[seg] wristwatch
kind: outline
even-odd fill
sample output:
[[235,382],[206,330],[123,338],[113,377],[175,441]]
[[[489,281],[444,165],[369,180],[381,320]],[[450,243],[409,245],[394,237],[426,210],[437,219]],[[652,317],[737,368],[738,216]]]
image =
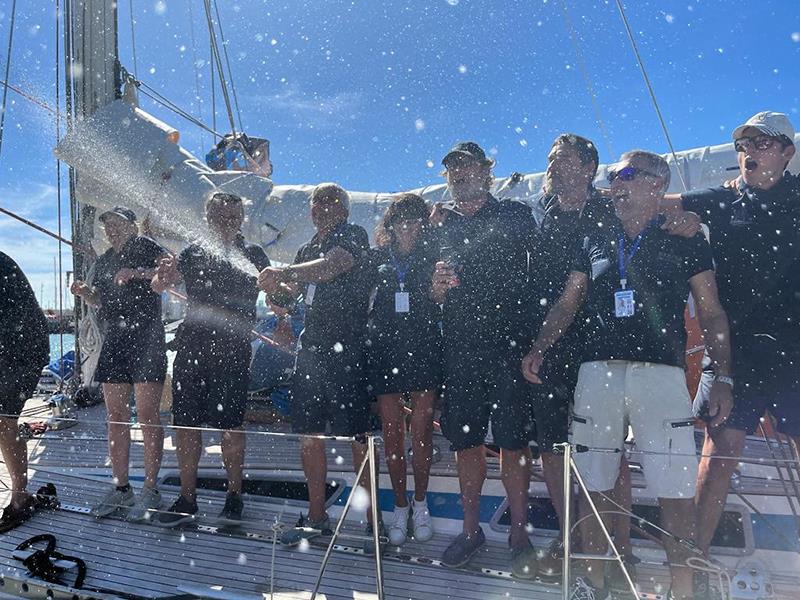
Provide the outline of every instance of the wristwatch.
[[734,381],[731,377],[723,375],[716,375],[713,380],[729,385],[732,389],[734,386]]

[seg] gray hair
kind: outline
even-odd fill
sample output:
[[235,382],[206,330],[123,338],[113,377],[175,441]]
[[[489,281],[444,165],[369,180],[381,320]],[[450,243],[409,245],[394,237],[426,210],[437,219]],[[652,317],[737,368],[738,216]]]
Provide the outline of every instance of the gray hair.
[[350,206],[350,197],[348,192],[338,184],[330,182],[325,182],[317,185],[312,192],[310,199],[312,203],[316,200],[321,200],[323,199],[337,201],[349,214]]
[[635,159],[644,163],[646,169],[662,179],[664,192],[669,187],[671,176],[671,172],[667,161],[660,155],[647,151],[638,149],[626,152],[620,157],[620,162],[627,160],[631,160]]

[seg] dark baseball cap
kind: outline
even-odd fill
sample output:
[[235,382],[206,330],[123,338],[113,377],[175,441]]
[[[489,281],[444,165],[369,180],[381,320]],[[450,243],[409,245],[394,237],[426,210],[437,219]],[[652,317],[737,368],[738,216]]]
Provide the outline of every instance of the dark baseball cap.
[[99,221],[103,221],[110,216],[116,216],[135,224],[137,220],[136,214],[129,208],[121,206],[116,206],[111,209],[102,213],[99,217]]
[[479,162],[486,165],[494,165],[495,161],[491,158],[487,158],[485,152],[477,143],[470,141],[456,143],[448,152],[442,160],[442,164],[446,167],[456,163],[460,163]]

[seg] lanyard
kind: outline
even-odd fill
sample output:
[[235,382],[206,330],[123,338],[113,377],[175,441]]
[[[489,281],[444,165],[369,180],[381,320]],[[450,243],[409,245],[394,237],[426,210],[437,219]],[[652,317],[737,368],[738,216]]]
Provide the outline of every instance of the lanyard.
[[657,220],[655,219],[648,224],[648,225],[636,238],[632,244],[630,252],[626,254],[625,249],[625,236],[624,232],[620,233],[618,240],[618,259],[621,289],[625,290],[627,283],[627,268],[635,255],[638,251],[642,240],[650,229],[657,224]]
[[405,291],[404,290],[404,285],[407,272],[408,274],[409,267],[408,263],[404,265],[396,258],[392,250],[390,248],[389,252],[391,261],[394,269],[396,273],[399,285],[401,292]]

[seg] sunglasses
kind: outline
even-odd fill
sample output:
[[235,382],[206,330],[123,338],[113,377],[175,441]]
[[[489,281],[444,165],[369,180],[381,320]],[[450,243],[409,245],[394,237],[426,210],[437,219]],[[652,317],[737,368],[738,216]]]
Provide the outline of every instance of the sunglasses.
[[617,179],[621,181],[629,182],[635,180],[638,176],[642,175],[654,177],[660,177],[660,175],[632,166],[627,166],[617,170],[608,171],[607,179],[610,184]]
[[754,137],[745,137],[739,138],[734,141],[734,147],[737,152],[746,152],[751,146],[757,150],[762,151],[771,148],[776,142],[780,142],[785,148],[786,144],[783,138],[774,137],[765,135]]

